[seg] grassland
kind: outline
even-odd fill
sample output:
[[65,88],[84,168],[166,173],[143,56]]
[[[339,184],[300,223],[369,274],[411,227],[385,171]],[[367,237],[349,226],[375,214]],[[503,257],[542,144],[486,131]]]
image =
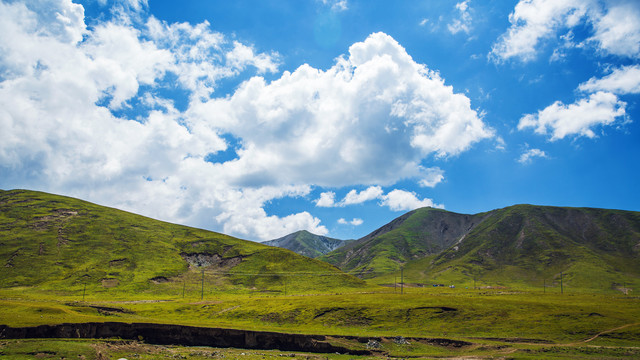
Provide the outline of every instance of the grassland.
[[[69,198],[28,191],[0,192],[0,313],[0,325],[20,327],[48,324],[102,322],[155,323],[302,334],[322,334],[341,346],[356,350],[367,350],[367,344],[348,337],[355,336],[378,341],[372,356],[298,353],[269,350],[190,348],[175,346],[156,346],[139,341],[119,340],[36,339],[0,340],[0,357],[10,359],[44,358],[117,359],[121,357],[145,359],[211,358],[276,359],[284,356],[315,359],[343,359],[397,357],[430,358],[463,357],[486,358],[579,358],[590,359],[640,357],[640,297],[632,291],[639,288],[633,258],[623,258],[603,281],[601,290],[586,285],[574,274],[585,273],[592,277],[603,273],[598,258],[587,248],[573,268],[552,268],[537,273],[541,277],[513,280],[533,274],[513,265],[500,263],[489,272],[470,273],[474,265],[464,259],[478,253],[473,247],[451,259],[447,266],[437,264],[436,254],[405,262],[402,274],[407,285],[402,290],[389,286],[400,281],[401,272],[389,272],[365,282],[320,261],[302,257],[290,251],[265,246],[216,233],[162,222]],[[449,339],[469,342],[463,346],[441,344],[431,339]],[[455,284],[455,288],[430,286],[434,283]],[[562,293],[557,272],[565,275]],[[624,291],[609,285],[619,281]],[[393,342],[400,335],[408,342]]]
[[[207,293],[203,300],[197,291],[187,292],[186,296],[167,294],[150,300],[145,296],[119,294],[116,299],[101,293],[85,295],[84,302],[79,295],[65,295],[29,288],[0,290],[0,306],[1,322],[14,327],[77,322],[148,322],[293,333],[382,338],[378,356],[445,357],[467,356],[488,357],[510,354],[511,358],[538,358],[563,356],[567,358],[616,358],[625,354],[640,355],[640,298],[632,296],[577,293],[573,294],[546,293],[508,289],[493,289],[405,288],[402,295],[393,288],[371,288],[369,292],[354,292],[323,294],[236,294],[225,292]],[[427,338],[443,338],[469,341],[472,345],[460,348],[433,345],[420,340]],[[410,344],[398,345],[391,340],[399,335],[409,339]],[[353,341],[343,345],[356,349],[366,349],[364,344]],[[6,341],[6,348],[20,347],[13,341]],[[228,350],[218,349],[219,355]]]
[[[287,250],[267,246],[214,232],[158,221],[134,214],[93,204],[76,199],[32,191],[0,191],[0,282],[2,287],[35,287],[44,290],[80,293],[86,290],[91,292],[120,293],[147,294],[151,299],[160,293],[181,292],[186,284],[195,282],[202,270],[209,273],[218,272],[219,276],[207,276],[216,288],[230,292],[288,286],[299,291],[315,291],[346,287],[362,287],[365,283],[324,262],[304,257]],[[282,272],[313,274],[303,279],[293,276],[286,285]]]

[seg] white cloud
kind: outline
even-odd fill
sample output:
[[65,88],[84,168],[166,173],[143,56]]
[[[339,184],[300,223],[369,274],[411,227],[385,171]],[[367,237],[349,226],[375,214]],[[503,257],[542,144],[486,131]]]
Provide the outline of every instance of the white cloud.
[[470,13],[469,2],[471,0],[465,0],[465,1],[457,3],[455,7],[459,14],[459,18],[454,19],[451,23],[447,25],[448,30],[453,34],[458,34],[456,33],[463,32],[469,35],[471,28],[472,17]]
[[359,204],[371,200],[377,199],[381,196],[383,192],[380,186],[372,186],[358,193],[355,189],[350,191],[344,198],[339,205],[344,206],[348,205]]
[[233,191],[226,189],[220,195],[229,197],[224,202],[224,211],[217,216],[216,220],[223,224],[223,231],[228,234],[242,234],[250,236],[257,236],[261,239],[277,238],[292,233],[301,229],[305,229],[315,234],[326,235],[328,231],[325,226],[320,225],[320,220],[306,211],[282,217],[268,215],[263,208],[265,202],[274,199],[286,197],[295,197],[307,195],[311,189],[306,186],[286,186],[284,187],[268,187],[257,189],[246,189]]
[[320,0],[325,6],[329,6],[332,10],[336,12],[340,12],[348,10],[348,1],[346,0]]
[[247,65],[252,65],[256,67],[259,73],[263,73],[270,72],[275,73],[278,69],[279,56],[276,52],[269,55],[263,53],[255,55],[253,48],[245,45],[237,41],[234,41],[234,49],[226,54],[227,61],[235,68],[242,70],[244,70]]
[[470,100],[462,94],[457,94],[435,73],[416,63],[396,41],[386,34],[375,33],[362,42],[351,45],[349,57],[340,57],[335,65],[326,72],[304,64],[292,73],[284,72],[281,78],[270,83],[257,76],[241,85],[233,95],[227,98],[218,98],[192,106],[188,114],[190,121],[214,124],[224,132],[229,132],[242,139],[244,145],[238,161],[220,165],[220,170],[228,174],[232,183],[243,183],[251,173],[252,179],[263,184],[300,183],[341,188],[352,184],[391,184],[403,178],[428,177],[419,163],[425,156],[432,154],[442,157],[457,154],[466,150],[475,142],[493,136],[493,131],[486,126],[470,106]]
[[[250,45],[239,43],[211,30],[209,24],[166,23],[139,12],[135,21],[126,21],[127,7],[112,20],[99,19],[87,27],[82,6],[62,0],[56,2],[0,3],[0,32],[12,35],[0,37],[0,129],[0,187],[26,187],[78,197],[165,220],[209,228],[249,239],[273,239],[302,228],[322,235],[328,232],[319,219],[306,211],[277,217],[267,213],[264,206],[275,199],[309,196],[312,186],[340,187],[362,185],[371,187],[344,198],[345,204],[377,198],[396,210],[407,206],[394,191],[383,197],[380,187],[405,179],[421,179],[427,187],[441,181],[438,172],[420,165],[428,158],[454,156],[469,149],[475,142],[494,136],[464,95],[455,93],[437,73],[414,61],[394,39],[380,32],[353,46],[327,71],[304,65],[270,83],[258,75],[241,84],[232,95],[213,97],[220,81],[237,76],[242,71],[254,71],[257,75],[278,70],[279,56],[275,53],[260,53]],[[189,96],[188,110],[181,111],[160,91],[178,88]],[[223,162],[207,162],[220,152],[237,145],[237,158]],[[325,192],[315,205],[331,205],[336,196]],[[238,141],[232,145],[227,135]],[[131,119],[125,109],[136,115]]]
[[[299,195],[300,190],[294,191],[285,187],[277,191],[261,189],[262,196],[248,195],[247,190],[226,185],[203,158],[208,154],[224,150],[227,145],[213,125],[201,123],[186,125],[187,119],[174,108],[171,100],[152,94],[166,73],[173,73],[184,88],[199,95],[212,93],[218,80],[235,74],[237,65],[225,62],[224,54],[239,47],[237,43],[231,44],[221,35],[211,32],[206,23],[195,26],[187,24],[165,24],[150,17],[145,28],[137,28],[121,18],[95,24],[89,32],[84,22],[82,6],[66,2],[36,2],[28,4],[0,2],[0,30],[13,36],[0,38],[0,67],[3,71],[0,80],[0,168],[2,187],[25,187],[66,194],[168,220],[224,230],[237,228],[241,211],[246,211],[244,232],[236,230],[235,235],[253,238],[267,238],[275,232],[289,231],[291,224],[319,233],[327,232],[318,219],[305,212],[281,218],[266,215],[262,209],[264,203],[274,198]],[[132,98],[138,98],[149,112],[134,119],[117,117],[108,110],[124,108]],[[256,62],[246,55],[243,60],[261,70],[260,62],[269,56],[254,52]],[[236,203],[244,203],[245,209],[237,209]],[[224,224],[215,219],[226,219]]]
[[585,26],[591,30],[592,36],[586,39],[584,43],[591,43],[595,45],[597,50],[603,53],[636,58],[640,56],[640,5],[637,1],[615,0],[602,1],[590,0],[521,0],[515,7],[509,18],[511,26],[498,40],[493,46],[489,57],[498,62],[514,58],[524,61],[529,61],[535,58],[542,43],[548,39],[554,39],[563,31],[570,30],[567,34],[559,36],[564,40],[561,48],[556,48],[552,56],[552,60],[560,60],[564,55],[562,48],[579,46],[572,41],[566,42],[573,35],[570,29],[580,26]]
[[590,1],[576,0],[520,0],[513,11],[509,16],[511,26],[507,31],[492,48],[491,54],[496,61],[505,60],[512,58],[519,58],[523,61],[528,61],[535,58],[539,42],[544,39],[553,36],[559,29],[574,26],[586,15]]
[[608,1],[604,3],[609,7],[603,14],[599,14],[590,20],[594,23],[595,33],[591,40],[597,42],[599,49],[608,54],[638,58],[640,55],[640,4],[636,1],[630,0],[628,1]]
[[606,92],[597,92],[586,98],[580,100],[573,104],[566,105],[558,101],[535,114],[528,114],[521,118],[518,125],[518,129],[534,128],[535,132],[539,134],[547,134],[551,132],[551,141],[558,140],[570,135],[583,136],[591,138],[596,137],[592,128],[598,126],[610,125],[616,122],[619,118],[623,118],[627,112],[625,110],[626,104],[618,99],[616,95]]
[[371,186],[366,189],[359,192],[357,190],[353,189],[347,193],[343,199],[339,202],[335,202],[335,192],[324,192],[320,194],[320,198],[315,201],[317,207],[342,207],[350,205],[359,204],[368,201],[377,199],[381,197],[383,193],[383,191],[380,186]]
[[432,188],[444,180],[444,171],[437,167],[425,169],[424,174],[425,176],[419,181],[419,185],[425,187],[430,187]]
[[335,195],[337,195],[333,192],[324,192],[320,194],[320,198],[315,201],[317,207],[333,207],[336,205],[335,202]]
[[590,92],[605,91],[621,95],[626,94],[636,94],[640,93],[640,65],[634,65],[632,66],[627,66],[615,69],[608,75],[602,78],[598,79],[594,77],[590,79],[586,82],[579,85],[578,90],[585,92]]
[[138,11],[142,10],[144,8],[148,7],[148,1],[146,0],[126,0],[123,2],[125,2],[135,10]]
[[393,211],[408,211],[423,207],[445,208],[443,205],[435,204],[432,199],[427,198],[420,200],[415,193],[402,190],[395,189],[382,197],[381,205],[389,207]]
[[129,26],[111,23],[107,23],[96,27],[92,32],[91,36],[82,47],[86,55],[94,60],[99,69],[92,75],[104,93],[112,97],[108,107],[112,109],[119,109],[128,100],[135,96],[138,92],[140,85],[154,85],[158,79],[162,78],[167,71],[173,68],[175,61],[173,54],[169,50],[160,49],[152,42],[140,40],[140,32]]
[[532,149],[527,149],[517,160],[519,163],[526,164],[530,163],[533,159],[537,157],[542,158],[548,158],[547,154],[543,151],[539,149],[534,148]]
[[363,220],[358,218],[355,218],[350,221],[345,220],[347,219],[341,218],[336,221],[340,224],[345,225],[349,225],[358,226],[362,224],[363,224]]

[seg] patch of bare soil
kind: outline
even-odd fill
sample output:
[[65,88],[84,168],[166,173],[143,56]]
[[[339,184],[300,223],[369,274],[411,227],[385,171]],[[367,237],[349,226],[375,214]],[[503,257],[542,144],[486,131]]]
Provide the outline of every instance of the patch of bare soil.
[[34,221],[31,225],[32,228],[36,230],[46,230],[54,223],[58,223],[66,221],[70,218],[78,215],[78,211],[67,209],[54,209],[51,214],[39,217],[36,217],[32,220]]
[[107,279],[102,279],[101,282],[102,286],[106,288],[110,288],[115,287],[119,285],[119,280],[114,278],[111,278]]

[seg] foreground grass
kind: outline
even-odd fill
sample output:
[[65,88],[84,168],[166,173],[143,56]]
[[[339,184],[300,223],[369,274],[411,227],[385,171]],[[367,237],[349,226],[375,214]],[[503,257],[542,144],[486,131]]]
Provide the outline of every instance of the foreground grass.
[[575,346],[502,344],[496,343],[483,343],[464,349],[439,348],[415,342],[400,346],[390,341],[383,342],[375,354],[364,356],[337,354],[322,354],[273,350],[252,350],[227,348],[164,346],[151,345],[136,341],[106,340],[34,339],[0,341],[0,357],[8,359],[74,359],[93,360],[116,359],[138,359],[142,360],[161,359],[242,359],[251,360],[255,359],[268,360],[287,358],[314,360],[330,359],[335,360],[354,360],[402,358],[407,357],[419,359],[453,358],[492,359],[498,358],[519,359],[603,359],[637,358],[640,356],[640,349],[632,347],[606,347],[585,345]]
[[[471,356],[488,357],[509,354],[509,358],[608,358],[640,356],[640,298],[620,295],[584,294],[563,294],[493,289],[481,290],[438,288],[405,288],[402,296],[391,288],[370,288],[376,291],[321,294],[254,294],[209,293],[201,300],[199,294],[187,293],[184,298],[172,294],[150,298],[112,291],[110,298],[98,293],[85,296],[85,301],[76,295],[71,296],[27,288],[0,289],[0,324],[15,326],[85,322],[148,322],[280,332],[342,336],[382,337],[380,353],[394,356],[429,357]],[[436,346],[421,342],[418,338],[446,338],[470,341],[474,346],[458,348]],[[18,349],[29,340],[24,342],[4,341],[3,355],[11,354],[5,349]],[[411,343],[398,345],[389,340],[397,336],[407,337]],[[96,342],[89,341],[75,350],[79,356],[87,345],[95,350]],[[353,341],[343,346],[363,350],[366,345]],[[267,354],[263,350],[244,353]],[[112,352],[125,358],[126,352]],[[254,355],[258,358],[270,358],[266,355]],[[220,355],[230,350],[216,350]]]

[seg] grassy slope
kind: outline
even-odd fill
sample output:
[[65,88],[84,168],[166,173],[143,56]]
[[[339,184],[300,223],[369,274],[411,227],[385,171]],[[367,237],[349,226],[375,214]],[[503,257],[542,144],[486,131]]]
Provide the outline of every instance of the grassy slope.
[[414,212],[391,230],[335,251],[320,258],[355,274],[367,274],[373,283],[390,284],[400,281],[400,268],[404,267],[404,282],[429,285],[435,283],[474,286],[474,277],[478,286],[494,285],[524,287],[560,286],[561,272],[563,286],[602,291],[622,291],[627,288],[640,289],[640,212],[596,209],[549,207],[518,205],[472,216],[452,213],[443,210],[421,209]]
[[[585,340],[601,332],[631,325],[608,333],[595,341],[598,345],[633,346],[639,342],[640,325],[632,325],[640,316],[637,296],[583,294],[567,291],[563,297],[556,291],[518,291],[427,288],[406,288],[405,295],[393,294],[394,289],[369,287],[364,293],[358,281],[337,272],[329,265],[301,257],[291,252],[240,240],[216,233],[165,223],[72,199],[42,193],[18,191],[0,193],[0,263],[0,323],[14,326],[97,321],[153,322],[290,332],[391,337],[400,336],[463,338],[482,345],[466,349],[451,349],[412,342],[409,347],[386,342],[384,348],[399,356],[455,356],[459,355],[500,356],[502,351],[518,350],[519,357],[539,358],[565,353],[569,359],[589,350],[585,347],[567,349],[553,345],[520,345],[509,342],[477,338],[527,338],[559,343]],[[187,268],[179,252],[221,253],[224,257],[245,256],[241,264],[229,269],[236,275],[220,276],[215,269],[206,270],[203,295],[200,271]],[[31,358],[35,349],[42,350],[43,341],[0,341],[0,353]],[[429,265],[436,255],[407,262],[407,275],[424,273],[423,268],[413,265]],[[92,347],[51,340],[51,348],[69,349],[68,345],[77,345],[79,354],[90,353]],[[102,279],[117,278],[121,283],[114,288],[102,286]],[[257,276],[248,274],[284,272],[295,272],[300,275]],[[167,276],[171,281],[157,285],[148,280],[158,276]],[[328,274],[333,269],[335,276],[307,276],[300,273],[310,272]],[[461,259],[473,255],[475,246],[465,253],[457,252]],[[592,246],[606,246],[595,237]],[[88,285],[83,299],[84,282]]]
[[[290,279],[290,285],[300,291],[338,287],[361,286],[361,281],[344,274],[331,265],[303,257],[286,250],[266,246],[217,233],[168,223],[70,198],[38,192],[20,191],[0,191],[0,256],[1,262],[0,283],[2,287],[35,287],[39,289],[76,292],[83,291],[85,285],[92,291],[107,291],[113,293],[147,292],[152,296],[159,292],[178,292],[187,283],[197,282],[200,277],[199,268],[191,268],[180,254],[217,254],[227,260],[236,257],[243,258],[236,266],[206,267],[208,281],[218,287],[244,289],[250,287],[268,290],[274,287],[281,288],[284,280],[279,276],[251,276],[246,274],[288,272],[321,273],[333,276],[298,276]],[[157,284],[150,279],[164,277],[170,281]],[[213,273],[222,271],[236,274],[216,277]]]
[[304,230],[302,230],[281,238],[264,242],[264,244],[288,249],[302,255],[313,258],[316,258],[325,254],[328,247],[327,243],[330,243],[334,245],[344,241],[317,235],[316,235]]
[[355,243],[336,250],[320,258],[349,272],[353,273],[373,275],[392,272],[398,270],[406,262],[433,254],[439,253],[447,248],[460,237],[469,226],[478,220],[482,215],[473,216],[453,213],[438,209],[421,208],[403,217],[401,222],[382,234],[360,240]]
[[561,272],[563,285],[576,289],[592,289],[609,290],[626,285],[638,289],[640,284],[640,260],[637,246],[640,239],[640,213],[634,212],[598,209],[546,207],[519,205],[495,211],[472,231],[456,250],[451,248],[436,256],[426,269],[433,274],[438,273],[442,276],[475,277],[495,284],[510,285],[517,283],[540,286],[546,281],[548,285],[559,286]]

